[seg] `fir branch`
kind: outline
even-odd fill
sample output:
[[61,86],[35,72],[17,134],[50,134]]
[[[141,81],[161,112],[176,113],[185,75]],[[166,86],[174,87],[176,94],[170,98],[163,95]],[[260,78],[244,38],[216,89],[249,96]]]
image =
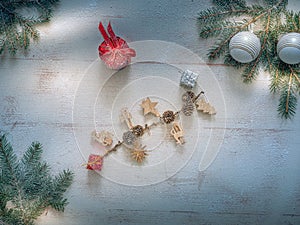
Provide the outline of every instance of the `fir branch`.
[[259,70],[259,60],[254,60],[256,61],[251,62],[246,65],[244,70],[242,74],[243,80],[245,83],[249,83],[253,81],[253,79],[255,79],[258,74]]
[[291,119],[294,115],[296,111],[297,102],[297,98],[293,87],[293,74],[291,73],[289,77],[288,82],[282,89],[282,92],[280,98],[280,102],[278,106],[278,111],[280,116],[286,119]]
[[[247,4],[246,6],[246,1],[244,0],[227,0],[226,2],[228,6],[233,6],[242,8],[246,8]],[[213,4],[214,4],[221,7],[224,6],[224,1],[220,0],[213,0]]]
[[2,177],[6,183],[14,184],[17,183],[18,165],[17,161],[17,157],[14,153],[11,145],[7,140],[5,135],[2,135],[0,138],[0,165],[1,171],[6,175]]
[[198,18],[199,22],[204,23],[213,23],[214,21],[218,21],[226,19],[228,17],[233,15],[233,14],[238,16],[246,13],[250,11],[249,10],[248,8],[240,9],[235,9],[234,7],[230,8],[231,7],[226,4],[223,4],[223,6],[214,7],[207,9],[203,11],[198,14]]
[[296,13],[292,11],[286,11],[284,15],[285,15],[286,23],[280,27],[277,27],[284,32],[289,32],[291,30],[295,32],[300,32],[300,12]]
[[280,83],[279,70],[277,67],[274,72],[273,70],[272,73],[272,77],[271,82],[269,86],[271,92],[274,93],[278,91]]
[[40,143],[34,142],[31,145],[24,154],[21,160],[24,165],[30,165],[38,163],[41,159],[42,149],[42,145]]
[[227,52],[228,50],[226,45],[234,35],[229,35],[225,36],[225,34],[223,37],[216,41],[214,46],[211,47],[208,51],[208,56],[209,60],[211,60],[219,57],[223,54]]
[[221,21],[220,21],[212,26],[213,25],[207,25],[202,28],[200,32],[200,37],[202,38],[206,38],[214,36],[218,36],[226,30],[227,30],[227,32],[233,31],[240,28],[240,27],[242,23],[240,22]]
[[[0,136],[0,196],[0,221],[3,221],[9,224],[15,224],[26,225],[33,224],[35,219],[48,207],[51,206],[56,210],[63,211],[67,203],[67,199],[63,197],[64,193],[71,184],[73,179],[73,173],[68,170],[61,173],[53,178],[50,173],[49,165],[44,162],[41,162],[42,145],[34,141],[24,154],[20,161],[18,160],[10,144],[7,140],[5,135]],[[10,201],[10,208],[7,206]]]
[[231,5],[226,1],[221,0],[222,3],[216,7],[214,7],[204,10],[199,13],[198,14],[198,21],[202,23],[209,24],[211,24],[227,19],[228,17],[235,16],[247,15],[256,16],[261,12],[264,11],[264,7],[257,5],[247,6]]
[[52,207],[58,211],[64,211],[64,209],[67,203],[67,199],[63,198],[63,194],[71,184],[73,179],[73,174],[69,170],[65,171],[64,169],[64,171],[57,176],[56,176],[54,180],[53,185],[51,196],[49,203]]
[[[36,28],[36,25],[49,21],[52,16],[52,13],[56,4],[60,1],[58,0],[50,0],[48,1],[44,0],[34,1],[28,0],[26,1],[9,0],[5,1],[0,1],[0,54],[2,54],[7,50],[11,54],[15,54],[19,50],[26,50],[29,46],[31,41],[37,41],[39,37],[39,34]],[[24,9],[32,9],[32,15],[23,15]]]

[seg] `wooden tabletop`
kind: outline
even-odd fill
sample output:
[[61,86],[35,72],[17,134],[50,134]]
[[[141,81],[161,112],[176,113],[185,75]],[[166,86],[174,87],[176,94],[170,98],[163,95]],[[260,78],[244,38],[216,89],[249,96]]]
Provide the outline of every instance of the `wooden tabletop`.
[[[50,210],[39,217],[37,224],[44,225],[63,224],[67,225],[118,224],[189,224],[244,225],[264,224],[293,225],[300,224],[300,150],[300,106],[293,121],[284,121],[277,116],[278,96],[269,93],[269,75],[262,72],[250,86],[242,82],[240,71],[223,65],[221,59],[210,63],[204,54],[213,41],[200,39],[198,35],[197,12],[211,6],[211,1],[199,0],[150,1],[92,0],[62,0],[49,23],[39,27],[41,37],[39,42],[32,44],[28,55],[4,56],[0,58],[0,128],[7,132],[15,150],[21,155],[32,141],[40,141],[44,147],[43,158],[49,162],[54,174],[69,167],[75,174],[75,180],[66,194],[69,204],[63,214]],[[117,108],[126,101],[133,107],[148,94],[161,99],[161,106],[176,106],[177,100],[168,96],[177,92],[179,74],[177,69],[190,69],[199,73],[199,88],[205,89],[207,96],[214,104],[218,112],[214,120],[198,114],[193,117],[196,124],[185,120],[188,146],[178,150],[176,144],[156,156],[154,152],[150,167],[132,165],[119,159],[122,155],[115,154],[104,163],[105,170],[100,175],[81,166],[87,158],[88,152],[96,151],[87,134],[94,127],[115,131],[115,137],[119,135],[113,120],[117,115],[113,108]],[[98,46],[102,41],[98,28],[98,21],[111,22],[116,33],[128,41],[130,46],[136,48],[138,54],[132,66],[114,74],[98,59]],[[290,0],[289,9],[300,9],[299,0]],[[149,83],[149,89],[136,88],[145,85]],[[170,151],[173,158],[166,156]],[[159,161],[160,157],[165,157],[164,161]]]

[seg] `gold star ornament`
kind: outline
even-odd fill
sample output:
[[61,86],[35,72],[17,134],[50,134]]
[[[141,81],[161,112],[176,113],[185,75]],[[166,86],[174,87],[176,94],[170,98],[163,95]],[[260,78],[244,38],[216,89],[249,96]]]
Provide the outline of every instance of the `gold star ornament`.
[[160,115],[156,108],[155,108],[158,103],[159,102],[152,102],[148,96],[146,99],[142,101],[141,107],[143,108],[144,112],[144,116],[150,113],[156,116],[157,117],[161,116]]

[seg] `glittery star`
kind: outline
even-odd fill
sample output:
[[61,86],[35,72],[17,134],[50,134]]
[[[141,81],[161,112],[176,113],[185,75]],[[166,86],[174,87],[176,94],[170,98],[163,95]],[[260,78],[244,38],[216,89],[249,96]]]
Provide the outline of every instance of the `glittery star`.
[[144,110],[144,115],[148,115],[146,114],[151,113],[158,117],[161,115],[159,113],[155,108],[158,103],[159,102],[152,102],[148,96],[147,99],[143,100],[141,105]]

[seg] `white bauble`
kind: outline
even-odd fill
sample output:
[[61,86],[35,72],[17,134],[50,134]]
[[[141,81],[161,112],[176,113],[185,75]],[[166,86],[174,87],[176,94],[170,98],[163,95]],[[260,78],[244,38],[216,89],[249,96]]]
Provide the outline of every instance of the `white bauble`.
[[296,64],[300,63],[300,34],[298,33],[296,33],[292,32],[294,33],[289,33],[282,36],[279,41],[277,45],[277,53],[280,59],[284,62],[288,64]]
[[256,59],[261,49],[261,46],[259,38],[254,34],[250,32],[246,31],[242,31],[233,36],[230,41],[229,46],[229,52],[232,57],[237,61],[243,63],[248,63]]

